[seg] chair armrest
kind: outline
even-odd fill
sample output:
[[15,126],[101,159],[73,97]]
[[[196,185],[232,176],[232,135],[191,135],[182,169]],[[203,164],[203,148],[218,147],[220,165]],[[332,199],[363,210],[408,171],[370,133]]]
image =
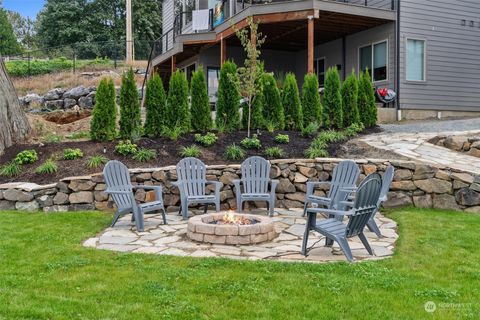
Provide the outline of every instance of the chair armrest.
[[353,214],[355,212],[352,210],[346,211],[329,209],[315,208],[308,208],[307,211],[308,214],[325,213],[337,216],[349,216]]
[[340,201],[339,204],[347,207],[353,207],[354,202],[352,201]]
[[179,187],[184,183],[181,181],[177,181],[179,180],[171,182],[172,184],[173,185],[177,187]]
[[231,181],[234,185],[235,189],[235,193],[242,194],[241,187],[241,180],[239,179],[235,179]]
[[154,190],[157,201],[160,200],[162,200],[162,186],[153,186],[141,185],[137,185],[132,187],[138,189],[150,190]]
[[273,179],[270,180],[271,188],[271,192],[272,194],[275,193],[277,187],[279,183],[279,180]]
[[116,190],[110,189],[106,189],[104,192],[108,194],[126,194],[124,195],[132,194],[132,191]]
[[320,181],[318,182],[307,182],[307,190],[306,195],[312,195],[314,193],[314,189],[318,186],[323,184],[327,184],[330,185],[331,183],[327,181]]
[[382,203],[388,200],[388,198],[385,194],[385,196],[379,198],[379,201]]

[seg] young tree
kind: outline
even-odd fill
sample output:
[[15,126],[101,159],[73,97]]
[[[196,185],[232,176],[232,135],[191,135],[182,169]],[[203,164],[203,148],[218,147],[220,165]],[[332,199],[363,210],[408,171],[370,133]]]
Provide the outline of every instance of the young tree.
[[[248,130],[249,128],[254,129],[259,129],[263,128],[265,124],[263,116],[263,109],[265,105],[265,102],[263,90],[263,85],[261,77],[257,81],[259,82],[258,91],[249,113],[248,104],[246,103],[244,104],[242,116],[242,124],[243,128]],[[248,125],[250,120],[250,126]]]
[[302,99],[303,121],[303,125],[306,126],[311,123],[315,122],[321,124],[322,108],[320,100],[320,95],[318,90],[319,86],[318,79],[316,74],[311,73],[304,76],[304,83],[302,89]]
[[19,44],[16,39],[12,25],[8,18],[7,13],[4,9],[0,7],[0,55],[12,55],[20,53],[21,49]]
[[146,118],[144,126],[144,134],[148,136],[154,137],[158,137],[161,135],[162,129],[166,122],[168,114],[166,104],[166,96],[162,81],[162,80],[158,74],[154,74],[153,76],[147,83],[145,100]]
[[192,126],[193,130],[205,132],[212,128],[213,124],[211,113],[210,103],[207,90],[207,85],[204,72],[202,66],[198,70],[193,73],[191,81],[191,106],[192,122]]
[[275,129],[283,130],[285,126],[285,117],[279,89],[278,89],[276,81],[272,73],[264,73],[262,78],[263,88],[263,97],[264,101],[263,108],[263,117],[265,121],[271,123]]
[[189,90],[188,81],[184,72],[177,70],[172,75],[170,79],[167,103],[169,116],[169,120],[167,125],[170,129],[179,128],[182,133],[188,133],[191,129],[191,117],[188,100]]
[[352,124],[360,122],[360,117],[358,107],[358,80],[353,69],[352,72],[345,80],[342,85],[341,90],[342,101],[343,113],[343,119],[344,127],[348,127]]
[[340,89],[340,77],[338,71],[336,67],[332,67],[327,70],[325,78],[325,84],[323,106],[323,123],[325,127],[330,128],[343,128],[343,118],[342,99]]
[[117,111],[115,99],[116,99],[116,95],[114,83],[111,78],[103,78],[98,86],[95,98],[96,102],[93,111],[93,116],[91,121],[90,134],[91,139],[95,141],[105,141],[114,139],[116,135],[116,119]]
[[361,73],[359,78],[358,107],[360,115],[360,119],[365,127],[370,127],[375,125],[377,120],[377,111],[375,101],[374,89],[368,69],[367,71]]
[[241,95],[239,89],[239,81],[237,71],[237,67],[235,63],[231,61],[226,61],[223,65],[220,71],[219,84],[217,95],[218,99],[216,105],[216,118],[215,120],[217,128],[231,132],[239,129],[240,125],[240,118],[239,111]]
[[293,73],[288,73],[285,78],[282,99],[282,103],[284,108],[285,114],[285,125],[286,129],[293,130],[301,130],[303,126],[303,122],[302,109],[296,77]]
[[141,129],[140,106],[138,93],[133,70],[130,68],[127,73],[122,76],[122,81],[120,95],[120,134],[122,138],[133,139],[140,137],[141,133]]

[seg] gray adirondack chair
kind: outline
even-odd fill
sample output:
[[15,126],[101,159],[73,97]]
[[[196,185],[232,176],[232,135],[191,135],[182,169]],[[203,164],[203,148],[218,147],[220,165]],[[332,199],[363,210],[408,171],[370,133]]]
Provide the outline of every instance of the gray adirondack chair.
[[277,180],[270,179],[271,164],[265,159],[258,156],[252,156],[244,161],[241,166],[241,179],[233,181],[235,187],[237,207],[238,212],[243,212],[243,202],[248,201],[266,201],[268,206],[269,215],[273,217],[276,197],[275,191],[279,181]]
[[[370,179],[359,188],[356,193],[353,208],[347,211],[318,208],[309,208],[307,211],[308,216],[303,240],[301,253],[306,256],[308,252],[307,247],[308,237],[311,230],[318,232],[326,236],[326,240],[331,239],[337,242],[349,261],[353,262],[353,256],[348,243],[348,238],[358,236],[369,254],[373,255],[373,252],[363,231],[367,223],[375,212],[380,194],[382,183],[379,175]],[[335,216],[348,217],[348,223],[344,224],[340,219],[333,218],[317,221],[317,212],[323,212]],[[326,244],[330,243],[326,241]]]
[[[333,170],[331,182],[307,182],[307,188],[304,207],[304,211],[303,215],[305,215],[309,204],[313,203],[324,206],[325,208],[332,209],[337,209],[338,202],[346,200],[349,194],[349,188],[355,188],[360,172],[358,165],[353,160],[343,160]],[[314,195],[315,189],[317,187],[325,184],[330,184],[330,188],[327,197],[322,197]]]
[[376,211],[372,215],[372,216],[368,222],[367,225],[370,231],[374,232],[377,236],[377,237],[381,237],[381,233],[374,219],[375,214],[377,213],[381,206],[388,198],[388,193],[391,184],[393,180],[394,172],[394,166],[389,165],[385,171],[382,178],[382,187]]
[[[208,208],[208,204],[214,204],[217,212],[220,212],[220,191],[222,184],[217,181],[206,181],[206,165],[197,158],[189,157],[181,160],[176,167],[177,177],[178,181],[172,183],[180,189],[180,198],[181,202],[180,211],[184,219],[188,219],[188,205],[194,203],[201,204],[205,204],[205,214]],[[214,194],[210,195],[206,195],[206,184],[215,184]]]
[[[117,207],[117,212],[116,212],[111,225],[113,227],[121,215],[132,213],[132,221],[135,221],[137,230],[141,232],[144,231],[144,213],[161,210],[164,224],[167,224],[164,205],[162,195],[162,186],[132,185],[128,168],[122,163],[113,159],[107,163],[103,171],[104,176],[107,188],[105,192],[111,195]],[[151,202],[137,204],[133,191],[135,189],[153,190],[155,192],[156,200]]]

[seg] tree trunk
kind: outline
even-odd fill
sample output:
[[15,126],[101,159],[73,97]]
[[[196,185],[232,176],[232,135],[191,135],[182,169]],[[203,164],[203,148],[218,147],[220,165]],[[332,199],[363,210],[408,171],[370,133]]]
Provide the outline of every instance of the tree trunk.
[[25,139],[31,130],[28,120],[19,104],[15,89],[7,73],[2,57],[0,55],[0,155],[3,154],[4,150],[16,142],[20,142]]

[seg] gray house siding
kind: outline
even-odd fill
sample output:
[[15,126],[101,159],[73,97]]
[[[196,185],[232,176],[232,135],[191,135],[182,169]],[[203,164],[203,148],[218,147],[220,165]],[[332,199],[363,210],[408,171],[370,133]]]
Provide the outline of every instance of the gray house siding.
[[[163,17],[163,29],[162,29],[164,34],[173,28],[174,20],[174,0],[164,0],[163,5],[162,11]],[[163,49],[163,52],[165,52],[167,41],[171,43],[173,43],[173,34],[171,33],[167,35],[168,39],[164,37],[162,45]]]
[[[480,0],[465,0],[461,1],[441,0],[420,1],[416,0],[401,0],[401,6],[400,33],[401,31],[400,52],[401,65],[400,74],[401,79],[400,90],[400,108],[405,109],[428,109],[435,110],[480,111],[480,54]],[[406,81],[406,38],[422,39],[426,40],[426,81],[417,83]],[[474,26],[470,27],[470,21],[474,21]],[[465,19],[465,26],[461,24]]]

